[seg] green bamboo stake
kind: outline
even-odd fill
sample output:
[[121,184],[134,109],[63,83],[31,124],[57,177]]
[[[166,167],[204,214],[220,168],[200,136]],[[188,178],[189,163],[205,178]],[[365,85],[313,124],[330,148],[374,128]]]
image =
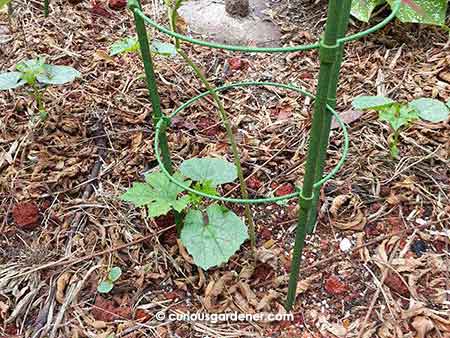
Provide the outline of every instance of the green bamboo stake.
[[285,308],[289,311],[291,310],[296,298],[297,285],[302,253],[306,235],[306,227],[308,222],[308,218],[314,196],[314,181],[318,165],[321,159],[325,158],[326,147],[321,147],[321,137],[325,119],[328,113],[326,107],[328,100],[328,95],[330,84],[332,80],[333,68],[336,62],[339,46],[337,44],[339,20],[343,15],[344,6],[336,4],[340,0],[330,0],[329,3],[325,33],[320,45],[320,68],[317,94],[314,106],[314,112],[312,126],[310,134],[309,146],[303,188],[299,199],[300,209],[293,253],[287,298]]
[[[153,122],[155,127],[159,120],[164,116],[161,109],[160,99],[157,86],[156,78],[154,70],[153,62],[149,46],[149,42],[147,33],[143,19],[139,16],[135,14],[133,9],[136,8],[141,9],[140,0],[129,0],[129,8],[133,11],[136,29],[145,73],[147,86],[153,109]],[[173,170],[166,133],[163,130],[160,138],[161,142],[160,144],[163,161],[165,167],[172,175]]]
[[49,13],[49,0],[44,0],[44,17],[48,17]]
[[[128,6],[133,12],[138,39],[140,47],[142,61],[143,61],[146,80],[148,90],[152,105],[153,112],[152,116],[155,129],[160,119],[166,118],[162,112],[161,108],[160,97],[158,91],[151,52],[149,46],[149,42],[144,20],[140,16],[135,13],[134,9],[142,9],[140,0],[128,0]],[[165,127],[160,132],[160,146],[164,168],[171,174],[173,174],[173,168]],[[175,212],[175,220],[177,233],[181,233],[182,223],[182,216],[177,212]]]
[[[344,51],[344,43],[342,43],[337,50],[336,60],[330,78],[330,82],[328,92],[328,103],[331,108],[335,110],[336,104],[336,96],[339,77]],[[352,0],[343,0],[342,5],[342,10],[337,29],[337,38],[339,39],[345,36],[348,26]],[[314,195],[311,204],[311,208],[307,225],[308,234],[312,232],[317,218],[317,208],[319,200],[321,186],[314,190]],[[320,140],[320,149],[328,148],[330,130],[331,128],[332,114],[328,110],[324,118]],[[317,164],[314,181],[317,182],[323,177],[326,155],[326,151],[320,153],[323,155],[319,160]]]

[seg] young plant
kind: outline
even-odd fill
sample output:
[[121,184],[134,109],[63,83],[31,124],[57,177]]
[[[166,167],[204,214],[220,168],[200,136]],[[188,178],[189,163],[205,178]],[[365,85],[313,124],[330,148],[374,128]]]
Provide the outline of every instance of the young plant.
[[[248,238],[247,227],[237,215],[230,210],[216,203],[205,207],[204,200],[201,196],[186,191],[171,181],[160,171],[146,175],[144,183],[136,183],[121,196],[122,200],[133,203],[137,207],[146,207],[148,217],[156,217],[164,215],[173,210],[185,213],[184,224],[180,236],[181,241],[193,258],[195,264],[206,270],[214,266],[220,265],[228,260]],[[237,177],[237,169],[235,165],[221,159],[211,158],[193,158],[183,162],[180,167],[180,172],[175,173],[174,177],[189,187],[194,182],[194,188],[209,194],[218,195],[217,189],[219,185],[235,181]]]
[[[448,0],[402,0],[401,6],[399,11],[397,14],[397,18],[402,22],[420,23],[425,24],[437,25],[447,30],[448,28],[445,21],[448,4]],[[352,15],[361,21],[368,22],[375,8],[382,5],[389,5],[391,8],[395,6],[398,0],[352,0]]]
[[100,293],[108,293],[113,289],[114,285],[115,282],[119,279],[122,274],[122,271],[120,267],[113,267],[108,273],[107,278],[99,283],[97,290]]
[[[237,172],[241,194],[244,199],[248,199],[249,195],[246,182],[244,178],[240,157],[236,141],[228,115],[225,110],[224,106],[217,92],[213,87],[203,72],[194,62],[182,49],[180,39],[175,37],[174,40],[176,51],[191,68],[200,80],[210,94],[218,109],[219,115],[221,120],[224,125],[228,139],[229,140],[234,162]],[[183,0],[164,0],[166,6],[168,11],[168,17],[171,30],[176,33],[177,31],[178,9],[181,7]],[[256,252],[256,238],[255,227],[250,208],[248,204],[245,204],[244,211],[246,220],[249,226],[249,232],[252,252],[255,257]]]
[[379,114],[379,120],[387,122],[392,129],[392,133],[388,139],[391,156],[397,159],[399,156],[399,150],[398,148],[400,132],[406,127],[419,118],[428,121],[437,123],[447,120],[450,114],[450,108],[449,101],[447,105],[442,102],[435,99],[425,98],[416,99],[408,103],[400,103],[388,98],[380,96],[361,96],[354,99],[352,103],[353,107],[358,110],[376,110]]
[[46,64],[44,57],[37,57],[39,58],[23,61],[16,65],[16,71],[1,73],[0,76],[0,90],[5,90],[14,89],[26,85],[31,88],[31,94],[35,100],[38,107],[39,117],[43,120],[47,119],[48,114],[45,109],[43,98],[45,88],[49,85],[61,85],[71,82],[76,78],[82,76],[79,72],[73,68],[68,66],[61,66]]

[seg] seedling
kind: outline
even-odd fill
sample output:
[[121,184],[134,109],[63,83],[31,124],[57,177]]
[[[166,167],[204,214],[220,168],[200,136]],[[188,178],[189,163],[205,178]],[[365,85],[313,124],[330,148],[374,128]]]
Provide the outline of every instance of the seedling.
[[[193,258],[195,264],[206,270],[212,267],[217,266],[227,261],[239,248],[248,237],[246,226],[238,216],[230,210],[218,204],[213,204],[206,207],[202,197],[191,192],[187,193],[184,189],[172,182],[160,171],[146,175],[144,184],[136,182],[122,195],[121,199],[132,203],[137,207],[146,207],[148,217],[156,217],[164,215],[173,210],[185,213],[184,224],[180,236],[181,241]],[[174,177],[189,187],[194,182],[194,189],[217,196],[217,187],[222,184],[233,182],[237,177],[237,170],[235,165],[224,160],[212,158],[193,158],[183,162],[180,167],[180,172],[175,173]]]
[[409,103],[399,103],[386,97],[378,96],[361,96],[354,99],[352,104],[355,109],[360,110],[376,110],[379,114],[379,120],[387,122],[392,129],[392,133],[388,138],[388,142],[391,156],[397,159],[399,156],[399,150],[398,148],[400,132],[413,122],[419,118],[428,121],[437,123],[447,120],[450,114],[450,105],[447,101],[447,105],[440,101],[435,99],[425,98],[421,98],[414,100]]
[[60,85],[71,82],[76,78],[82,75],[72,67],[46,64],[44,57],[38,57],[38,58],[20,62],[16,66],[17,71],[1,73],[0,76],[0,90],[5,90],[14,89],[22,86],[27,85],[31,88],[31,94],[36,102],[41,120],[45,120],[48,115],[45,108],[43,100],[43,96],[46,86],[51,85]]
[[122,271],[120,267],[113,267],[108,273],[107,278],[101,282],[100,283],[97,288],[98,293],[108,293],[113,289],[114,285],[115,282],[119,279],[122,274]]

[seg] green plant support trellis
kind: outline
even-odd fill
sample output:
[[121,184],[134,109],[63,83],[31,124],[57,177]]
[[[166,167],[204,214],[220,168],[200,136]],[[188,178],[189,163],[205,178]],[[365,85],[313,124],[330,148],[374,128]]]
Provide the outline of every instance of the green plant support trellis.
[[[393,11],[385,20],[366,30],[349,36],[345,36],[350,16],[351,0],[329,0],[326,25],[323,37],[318,43],[298,46],[265,48],[227,45],[205,41],[189,37],[170,30],[158,24],[144,14],[139,0],[128,0],[128,6],[133,13],[146,77],[147,86],[153,109],[153,120],[155,128],[154,148],[156,158],[162,170],[171,181],[189,191],[210,199],[243,204],[271,203],[287,199],[298,198],[300,207],[291,268],[287,298],[285,305],[287,310],[291,310],[296,298],[296,290],[306,233],[312,231],[316,220],[319,191],[320,187],[338,171],[344,163],[349,148],[349,138],[345,125],[334,110],[336,105],[336,94],[345,43],[365,36],[383,27],[394,18],[401,5],[401,0],[398,0]],[[309,138],[309,143],[303,187],[298,187],[294,193],[279,197],[252,199],[231,198],[206,194],[191,188],[178,181],[172,176],[173,170],[166,133],[166,129],[170,124],[172,117],[201,98],[211,94],[207,91],[189,100],[168,116],[162,113],[155,74],[145,23],[168,35],[190,43],[212,48],[253,53],[284,53],[319,49],[320,63],[320,69],[317,90],[315,96],[295,86],[269,82],[245,82],[230,84],[213,89],[216,92],[238,87],[257,86],[273,86],[295,91],[301,94],[315,99],[312,125]],[[341,158],[338,163],[328,174],[324,176],[324,166],[329,140],[331,121],[334,114],[343,132],[345,140]]]

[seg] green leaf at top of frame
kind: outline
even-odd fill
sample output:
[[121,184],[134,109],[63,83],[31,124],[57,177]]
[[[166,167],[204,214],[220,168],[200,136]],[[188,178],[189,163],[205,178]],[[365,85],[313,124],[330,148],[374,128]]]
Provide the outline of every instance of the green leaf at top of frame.
[[120,267],[112,267],[108,274],[108,279],[113,282],[117,281],[120,277],[122,275],[122,271]]
[[114,285],[112,281],[108,280],[103,280],[105,281],[100,282],[97,288],[97,291],[100,293],[107,293],[111,291]]
[[214,158],[194,158],[183,161],[179,169],[183,175],[190,178],[195,181],[202,182],[208,181],[213,188],[221,184],[233,182],[237,177],[237,169],[235,165],[222,159]]
[[[448,8],[448,0],[402,0],[401,6],[399,12],[397,13],[397,17],[400,21],[404,22],[428,24],[437,25],[441,26],[445,24],[447,8]],[[387,0],[392,9],[398,1],[396,0]]]
[[126,37],[126,38],[119,40],[112,44],[110,48],[109,55],[112,56],[118,55],[124,53],[134,53],[139,51],[139,43],[137,37]]
[[10,0],[0,0],[0,9],[1,9],[6,5],[12,1]]
[[430,98],[420,98],[410,102],[409,105],[417,111],[420,118],[424,120],[437,123],[438,122],[446,121],[449,117],[450,113],[449,107],[444,103],[438,100]]
[[397,103],[391,105],[379,110],[379,120],[388,122],[393,130],[396,131],[414,121],[418,119],[418,114],[417,110],[407,105],[404,105]]
[[156,40],[154,40],[151,45],[151,51],[156,54],[158,54],[164,56],[175,56],[177,53],[176,47],[172,44],[168,43],[166,43]]
[[385,3],[385,0],[352,0],[351,14],[359,20],[364,22],[368,22],[371,16],[373,11],[377,6],[382,4]]
[[389,98],[382,96],[358,96],[352,101],[352,105],[355,109],[360,110],[366,110],[371,109],[378,110],[385,107],[395,103],[395,101]]
[[60,85],[74,81],[76,78],[81,76],[81,73],[72,67],[68,66],[46,64],[44,67],[44,72],[37,75],[36,79],[41,83],[45,84]]
[[181,241],[193,259],[196,265],[206,270],[212,267],[217,266],[228,261],[231,256],[238,250],[248,237],[247,228],[240,218],[230,210],[216,204],[212,204],[206,210],[206,216],[199,209],[193,209],[189,210],[185,218],[184,225],[180,235]]
[[4,90],[13,89],[22,86],[27,82],[21,78],[22,74],[19,72],[7,72],[5,73],[1,73],[0,76],[0,90]]
[[[146,175],[146,183],[135,182],[132,187],[127,190],[121,197],[122,200],[132,203],[137,207],[147,206],[147,208],[149,217],[156,217],[167,214],[172,209],[180,212],[190,204],[189,196],[178,196],[184,189],[171,182],[167,176],[161,172],[156,172]],[[191,181],[184,179],[180,173],[175,173],[173,177],[188,186],[191,184]]]

